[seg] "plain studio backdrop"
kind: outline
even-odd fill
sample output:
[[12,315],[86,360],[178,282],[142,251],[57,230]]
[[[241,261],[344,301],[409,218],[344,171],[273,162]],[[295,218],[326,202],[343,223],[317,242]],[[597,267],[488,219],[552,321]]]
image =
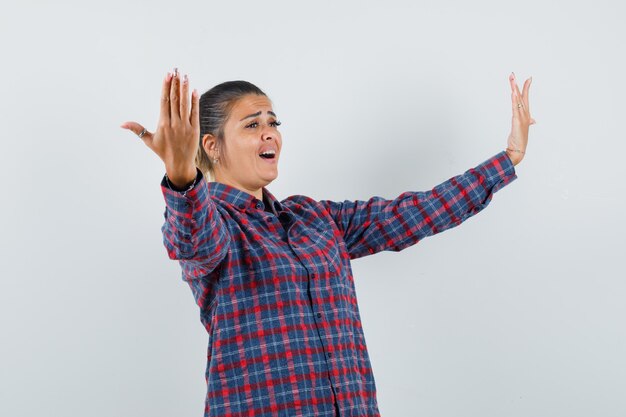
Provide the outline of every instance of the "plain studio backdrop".
[[2,78],[0,171],[4,182],[0,211],[0,416],[201,416],[204,407],[207,336],[178,262],[168,259],[160,232],[165,204],[159,185],[165,171],[161,160],[134,135],[118,126],[127,119],[141,122],[153,131],[157,123],[162,78],[176,65],[201,93],[222,81],[245,79],[267,92],[281,121],[284,142],[277,180],[268,187],[279,199],[298,193],[321,199],[366,199],[376,195],[391,199],[406,191],[427,190],[504,150],[511,123],[509,75],[514,70],[520,86],[531,75],[530,111],[538,124],[531,126],[526,158],[515,167],[519,179],[497,192],[487,208],[457,227],[428,238],[401,252],[386,252],[352,261],[358,298],[375,377],[382,416],[626,416],[626,285],[623,272],[624,248],[625,107],[624,4],[618,1],[569,2],[478,1],[190,2],[15,2],[5,5],[0,16]]

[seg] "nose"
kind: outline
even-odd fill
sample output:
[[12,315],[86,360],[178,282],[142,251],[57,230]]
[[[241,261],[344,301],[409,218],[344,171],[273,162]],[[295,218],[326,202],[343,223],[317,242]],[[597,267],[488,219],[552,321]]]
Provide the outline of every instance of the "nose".
[[275,139],[274,135],[271,133],[270,129],[266,129],[268,130],[264,130],[264,131],[262,134],[262,139],[263,141]]

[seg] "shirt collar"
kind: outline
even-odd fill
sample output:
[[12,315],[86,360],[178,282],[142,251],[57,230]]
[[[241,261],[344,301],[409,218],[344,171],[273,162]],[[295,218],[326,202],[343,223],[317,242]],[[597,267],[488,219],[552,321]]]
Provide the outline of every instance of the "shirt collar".
[[[218,182],[212,181],[207,183],[209,195],[230,205],[240,211],[254,211],[256,210],[265,211],[265,206],[264,201],[257,198],[253,195],[238,189],[232,186]],[[276,213],[280,213],[283,209],[282,205],[270,191],[266,188],[262,186],[262,194],[272,203]]]

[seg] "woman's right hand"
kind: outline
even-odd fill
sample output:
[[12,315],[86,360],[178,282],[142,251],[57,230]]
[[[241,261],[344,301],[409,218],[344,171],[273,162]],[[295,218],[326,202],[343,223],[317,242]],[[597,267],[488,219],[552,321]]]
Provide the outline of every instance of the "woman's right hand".
[[[193,181],[196,176],[196,169],[195,160],[199,144],[199,99],[197,91],[193,90],[191,97],[191,107],[189,103],[189,80],[185,74],[181,82],[181,76],[176,67],[173,74],[168,72],[163,82],[161,98],[160,115],[157,129],[155,133],[147,131],[141,138],[147,146],[155,152],[164,162],[168,178],[173,185],[181,187]],[[138,136],[144,129],[143,125],[136,122],[130,121],[122,124],[121,127],[130,130]]]

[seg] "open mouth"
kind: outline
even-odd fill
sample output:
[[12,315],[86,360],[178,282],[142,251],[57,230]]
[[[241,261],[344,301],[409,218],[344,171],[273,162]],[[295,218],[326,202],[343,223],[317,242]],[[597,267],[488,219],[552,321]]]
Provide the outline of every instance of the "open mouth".
[[265,159],[274,159],[276,155],[276,152],[273,150],[267,150],[269,151],[265,151],[258,155],[262,158]]

